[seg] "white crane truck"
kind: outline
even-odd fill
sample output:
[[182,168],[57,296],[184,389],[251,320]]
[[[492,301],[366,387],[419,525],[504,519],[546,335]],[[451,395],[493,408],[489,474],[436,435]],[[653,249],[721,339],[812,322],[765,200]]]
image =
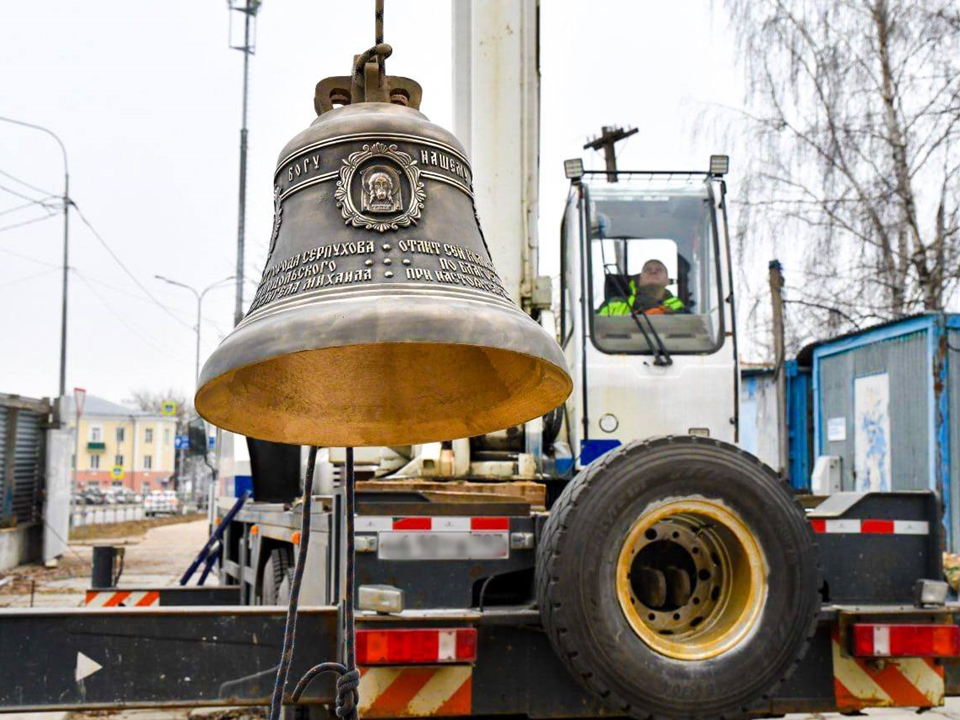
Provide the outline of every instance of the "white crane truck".
[[[843,494],[825,498],[795,496],[774,471],[737,447],[737,351],[723,163],[701,171],[589,173],[574,161],[566,165],[571,185],[558,240],[562,268],[557,296],[537,273],[538,86],[536,1],[455,3],[457,133],[474,159],[478,209],[505,285],[524,308],[557,333],[576,383],[568,402],[549,415],[495,435],[421,447],[361,450],[356,529],[361,717],[467,716],[702,718],[859,710],[879,706],[933,707],[957,690],[960,629],[941,581],[941,508],[933,493]],[[88,596],[97,607],[66,611],[0,610],[0,657],[11,660],[0,675],[0,710],[9,710],[266,704],[281,644],[283,607],[300,538],[297,512],[302,448],[250,441],[249,460],[236,459],[244,439],[223,435],[223,474],[252,477],[254,499],[232,515],[233,498],[219,500],[224,539],[216,551],[221,585],[211,588],[93,588]],[[316,493],[293,674],[337,654],[343,542],[336,450],[331,448]],[[652,259],[664,269],[672,308],[637,304],[638,278]],[[332,682],[318,681],[292,710],[326,715],[333,698]]]

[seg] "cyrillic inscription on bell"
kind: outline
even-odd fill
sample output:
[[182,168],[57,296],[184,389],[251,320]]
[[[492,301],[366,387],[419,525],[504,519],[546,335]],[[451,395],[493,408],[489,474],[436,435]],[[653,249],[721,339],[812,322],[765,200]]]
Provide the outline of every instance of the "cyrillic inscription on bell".
[[412,108],[377,102],[363,102],[325,112],[282,151],[274,179],[275,215],[266,269],[246,317],[206,362],[196,398],[197,411],[218,426],[258,438],[298,444],[346,446],[408,444],[478,435],[529,420],[557,407],[573,388],[558,343],[510,300],[495,269],[476,218],[469,161],[456,139]]

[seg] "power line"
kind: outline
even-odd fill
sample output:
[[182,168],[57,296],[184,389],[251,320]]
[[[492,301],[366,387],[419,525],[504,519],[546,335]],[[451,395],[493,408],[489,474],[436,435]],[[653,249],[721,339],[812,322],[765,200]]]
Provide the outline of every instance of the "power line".
[[179,362],[183,362],[183,359],[170,354],[166,349],[158,345],[142,334],[133,326],[127,323],[125,319],[113,309],[110,303],[105,300],[87,280],[83,275],[77,273],[77,277],[82,281],[98,300],[115,318],[135,336],[154,349],[170,358]]
[[22,222],[0,227],[0,232],[15,229],[21,227],[52,218],[56,214],[51,212],[46,215],[28,220]]
[[[96,284],[106,288],[140,301],[155,304],[148,298],[143,297],[142,295],[111,284],[90,275],[84,275],[85,280]],[[77,268],[70,268],[79,276],[82,271]],[[163,307],[172,312],[175,309],[170,306],[162,304]]]
[[40,199],[35,198],[24,194],[5,185],[0,184],[0,189],[22,199],[30,201],[41,205],[45,205],[45,201],[55,196],[50,196]]
[[29,202],[10,208],[0,211],[0,215],[12,213],[24,209],[32,207],[38,204],[44,207],[48,207],[45,203],[41,203],[37,201],[29,201]]
[[61,268],[57,267],[56,268],[44,270],[36,274],[15,279],[4,283],[0,283],[0,288],[9,286],[23,282],[33,280],[59,270]]
[[60,269],[63,265],[48,262],[4,248],[0,248],[0,252],[34,263]]
[[87,219],[78,206],[73,203],[79,217],[103,246],[114,260],[139,288],[159,307],[172,318],[185,327],[192,328],[190,324],[185,322],[171,311],[155,296],[151,293],[129,269]]
[[55,194],[41,188],[39,188],[1,169],[0,170],[0,174],[21,184],[35,191],[54,198]]

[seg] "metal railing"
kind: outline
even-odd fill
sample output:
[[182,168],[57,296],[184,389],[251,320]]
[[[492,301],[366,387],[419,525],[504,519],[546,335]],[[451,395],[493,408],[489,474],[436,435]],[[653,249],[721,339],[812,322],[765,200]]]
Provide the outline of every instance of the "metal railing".
[[79,527],[88,525],[107,524],[139,520],[145,518],[143,503],[93,505],[74,502],[71,511],[71,527]]

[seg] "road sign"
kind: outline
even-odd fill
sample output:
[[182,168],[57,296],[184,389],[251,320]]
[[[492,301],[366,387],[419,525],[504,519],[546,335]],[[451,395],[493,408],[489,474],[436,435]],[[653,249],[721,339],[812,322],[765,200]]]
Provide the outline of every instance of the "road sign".
[[122,480],[124,476],[124,468],[119,465],[114,465],[111,470],[110,474],[112,479],[118,480]]
[[161,414],[164,416],[175,416],[177,413],[177,404],[175,401],[171,401],[167,400],[161,404]]
[[83,388],[75,387],[74,390],[75,408],[78,419],[82,414],[85,402],[86,394],[86,390]]
[[174,444],[175,450],[189,449],[189,439],[187,435],[176,435]]
[[216,437],[211,435],[208,439],[208,449],[212,451],[213,450],[215,449],[216,443]]

